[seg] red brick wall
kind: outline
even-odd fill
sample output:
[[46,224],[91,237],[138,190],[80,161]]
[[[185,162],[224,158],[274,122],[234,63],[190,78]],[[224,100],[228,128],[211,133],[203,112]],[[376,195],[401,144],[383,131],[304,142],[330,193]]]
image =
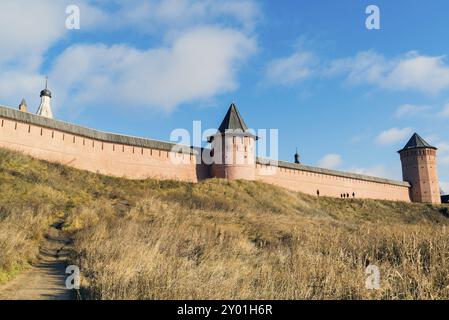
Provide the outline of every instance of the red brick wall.
[[342,193],[349,193],[351,198],[354,192],[356,198],[379,199],[410,202],[409,187],[378,182],[361,180],[344,177],[293,169],[275,167],[257,164],[256,173],[256,180],[286,188],[293,191],[297,191],[312,195],[317,195],[317,190],[319,190],[321,196],[335,197],[339,198]]
[[[103,174],[134,179],[154,178],[163,179],[175,179],[185,181],[197,181],[196,166],[196,160],[194,155],[184,154],[176,154],[166,151],[103,142],[54,130],[19,122],[14,120],[0,118],[0,146],[11,149],[21,151],[36,158],[72,166],[81,169]],[[172,164],[171,156],[183,159],[184,164]]]
[[[210,177],[212,171],[210,166],[197,162],[195,155],[183,154],[175,154],[166,151],[105,142],[24,123],[18,121],[0,117],[0,147],[21,151],[36,158],[72,166],[81,169],[108,175],[138,179],[150,178],[161,179],[172,179],[195,182]],[[357,198],[365,198],[410,201],[408,187],[347,178],[292,169],[269,167],[270,174],[266,175],[266,166],[258,164],[248,172],[248,163],[241,166],[231,166],[228,174],[229,178],[244,178],[251,179],[254,175],[256,180],[272,184],[292,190],[314,195],[318,189],[322,196],[340,197],[340,193],[355,193]],[[239,150],[243,150],[247,147],[248,154],[252,154],[254,146],[243,141],[238,146]],[[183,158],[184,164],[173,164],[171,156]],[[249,163],[255,159],[246,159]]]

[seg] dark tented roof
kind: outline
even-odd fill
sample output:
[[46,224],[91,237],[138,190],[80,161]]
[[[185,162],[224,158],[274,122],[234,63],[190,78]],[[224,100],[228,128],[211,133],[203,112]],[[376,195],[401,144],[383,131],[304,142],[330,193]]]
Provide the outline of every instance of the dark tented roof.
[[229,108],[216,134],[208,138],[208,142],[212,142],[215,136],[224,135],[225,133],[228,137],[230,135],[245,136],[249,136],[254,137],[257,141],[258,137],[251,133],[239,112],[235,104],[233,102]]
[[221,133],[225,133],[227,129],[228,130],[240,130],[244,132],[248,130],[248,128],[236,107],[234,103],[232,103],[229,108],[224,119],[223,120],[218,130]]
[[432,146],[428,143],[420,136],[416,133],[415,132],[403,149],[402,149],[398,152],[405,150],[413,149],[418,148],[431,148],[436,150],[438,148],[436,148]]

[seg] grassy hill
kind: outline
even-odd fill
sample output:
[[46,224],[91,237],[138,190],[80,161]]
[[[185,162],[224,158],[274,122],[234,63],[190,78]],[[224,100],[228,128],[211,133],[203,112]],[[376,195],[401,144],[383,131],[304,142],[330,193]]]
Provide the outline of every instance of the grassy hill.
[[[36,259],[40,243],[49,225],[57,219],[65,219],[64,230],[74,238],[73,264],[80,266],[83,277],[81,296],[87,299],[344,299],[424,299],[449,299],[449,207],[366,200],[318,198],[255,182],[210,180],[197,184],[169,181],[134,181],[103,176],[33,159],[20,154],[0,149],[0,282],[6,281]],[[380,269],[380,290],[367,290],[365,269],[371,263]]]

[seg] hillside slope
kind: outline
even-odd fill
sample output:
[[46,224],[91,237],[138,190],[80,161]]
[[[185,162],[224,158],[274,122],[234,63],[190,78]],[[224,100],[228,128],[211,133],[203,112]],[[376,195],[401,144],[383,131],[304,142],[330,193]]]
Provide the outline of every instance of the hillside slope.
[[[383,201],[318,198],[255,182],[210,180],[197,184],[172,181],[133,181],[103,176],[33,159],[20,154],[0,149],[0,282],[6,281],[35,260],[44,235],[50,224],[61,218],[65,220],[64,229],[75,238],[73,263],[80,266],[83,277],[81,296],[88,299],[247,299],[365,299],[374,298],[397,299],[418,299],[449,298],[449,207]],[[370,263],[380,268],[380,290],[367,290],[365,269]]]

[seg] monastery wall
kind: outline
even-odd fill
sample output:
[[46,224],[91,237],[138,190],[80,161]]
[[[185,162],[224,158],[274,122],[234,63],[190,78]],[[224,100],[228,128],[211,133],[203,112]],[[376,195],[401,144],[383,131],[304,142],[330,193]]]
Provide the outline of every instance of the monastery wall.
[[356,198],[402,201],[410,202],[410,198],[409,191],[410,187],[409,183],[378,178],[355,174],[317,168],[291,163],[279,162],[278,166],[266,165],[259,162],[256,166],[256,180],[282,187],[293,191],[297,191],[312,195],[317,195],[317,190],[321,196],[335,197],[339,198],[342,193],[349,194],[352,199],[354,193]]
[[[186,147],[178,153],[171,152],[173,144],[152,140],[124,136],[105,133],[34,115],[13,110],[8,108],[0,107],[0,147],[16,150],[40,159],[71,166],[77,168],[107,175],[137,179],[153,178],[158,179],[171,179],[194,182],[198,181],[196,159],[194,150]],[[206,174],[204,167],[200,165],[199,173]],[[181,164],[176,164],[172,160],[172,158]]]
[[[210,178],[213,171],[211,166],[198,162],[196,154],[202,150],[179,145],[176,153],[172,151],[175,144],[165,142],[102,132],[0,106],[0,147],[20,151],[36,158],[102,174],[133,179],[170,179],[193,182]],[[255,179],[259,181],[316,196],[318,189],[321,196],[339,197],[343,193],[355,194],[355,198],[383,199],[410,202],[409,191],[410,187],[408,183],[318,168],[279,161],[278,166],[266,165],[257,158]]]

